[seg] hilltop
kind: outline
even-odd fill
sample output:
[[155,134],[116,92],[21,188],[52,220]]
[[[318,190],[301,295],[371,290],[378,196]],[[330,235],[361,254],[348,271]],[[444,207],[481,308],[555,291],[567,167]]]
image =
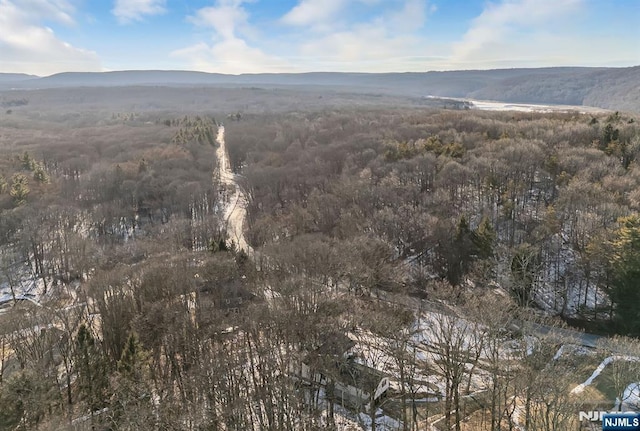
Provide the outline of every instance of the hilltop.
[[82,87],[105,87],[138,85],[159,86],[193,86],[324,87],[342,91],[395,95],[428,96],[483,99],[517,103],[534,103],[591,106],[615,110],[640,112],[640,66],[625,68],[592,68],[568,67],[454,71],[415,73],[350,73],[322,72],[286,74],[251,74],[233,75],[188,71],[121,71],[92,73],[70,72],[39,78],[28,75],[0,74],[0,89],[32,89]]

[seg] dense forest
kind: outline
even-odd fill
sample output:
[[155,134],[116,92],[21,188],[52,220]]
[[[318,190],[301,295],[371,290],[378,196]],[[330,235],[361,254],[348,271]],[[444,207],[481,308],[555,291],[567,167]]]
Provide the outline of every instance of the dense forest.
[[359,261],[362,254],[349,246],[374,248],[382,260],[408,265],[417,284],[408,284],[418,294],[433,276],[456,286],[495,284],[513,293],[522,306],[534,304],[565,317],[603,322],[619,316],[618,325],[634,324],[611,309],[632,297],[616,281],[615,257],[626,229],[637,229],[638,175],[635,160],[640,150],[640,129],[633,118],[616,113],[600,116],[568,114],[494,113],[401,110],[360,112],[336,111],[279,117],[259,117],[228,126],[230,156],[235,167],[244,173],[251,196],[248,236],[253,246],[270,250],[267,254],[275,257],[278,249],[304,239],[300,246],[330,247],[344,267],[335,269],[340,273],[362,274],[348,265],[378,267],[380,274],[352,283],[360,288],[391,288],[405,281],[388,279],[383,266]]
[[[578,411],[639,407],[634,384],[640,380],[640,337],[638,274],[640,263],[640,129],[638,116],[615,112],[598,114],[499,112],[424,108],[411,99],[392,105],[387,98],[305,94],[272,112],[264,107],[293,95],[292,91],[209,89],[200,96],[183,90],[192,105],[167,110],[172,101],[139,101],[137,109],[108,111],[83,90],[51,93],[65,109],[35,104],[42,92],[0,116],[0,430],[424,430],[579,430],[590,425],[580,421]],[[245,248],[230,235],[230,209],[246,203]],[[224,177],[217,151],[226,149],[234,175]],[[585,328],[594,342],[570,338],[581,333],[566,326]],[[129,92],[175,92],[179,90],[134,88]],[[258,93],[261,104],[247,104],[249,93]],[[609,364],[599,376],[589,379],[601,363]],[[240,189],[247,203],[232,200]],[[83,112],[72,105],[86,103]]]

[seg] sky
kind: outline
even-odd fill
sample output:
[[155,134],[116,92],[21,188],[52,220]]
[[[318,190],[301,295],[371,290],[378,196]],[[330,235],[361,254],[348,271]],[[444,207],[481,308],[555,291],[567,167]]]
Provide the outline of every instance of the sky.
[[442,70],[561,66],[606,66],[619,67],[640,65],[640,0],[0,0],[0,72],[25,73],[43,76],[69,71],[151,70],[192,70],[233,74],[246,73],[332,71],[371,72],[416,72]]

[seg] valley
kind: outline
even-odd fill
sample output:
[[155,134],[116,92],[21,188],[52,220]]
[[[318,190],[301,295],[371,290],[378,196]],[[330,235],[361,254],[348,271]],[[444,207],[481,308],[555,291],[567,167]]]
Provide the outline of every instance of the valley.
[[423,105],[420,99],[307,90],[134,88],[86,89],[58,89],[19,93],[30,100],[0,117],[1,171],[0,216],[1,283],[0,342],[0,428],[105,429],[122,423],[134,429],[198,429],[313,430],[323,427],[372,430],[546,428],[551,417],[553,429],[585,429],[578,412],[637,405],[635,385],[640,378],[637,323],[624,305],[637,303],[623,281],[638,255],[636,244],[638,121],[637,114],[596,110],[585,112],[507,104],[479,104],[480,109],[444,109]]

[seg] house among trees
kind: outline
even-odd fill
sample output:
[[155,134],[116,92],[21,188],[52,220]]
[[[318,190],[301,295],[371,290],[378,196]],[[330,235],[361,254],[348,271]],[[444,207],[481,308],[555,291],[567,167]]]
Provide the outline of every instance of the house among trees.
[[359,363],[351,358],[343,364],[338,364],[337,368],[339,379],[335,383],[334,388],[335,400],[344,406],[351,405],[355,407],[364,406],[368,412],[370,409],[370,403],[375,403],[388,391],[390,386],[389,379],[383,372]]
[[335,333],[328,336],[325,342],[305,357],[301,364],[299,371],[299,376],[305,382],[312,386],[323,387],[328,397],[333,397],[333,401],[348,407],[358,408],[365,407],[368,411],[371,403],[376,403],[388,390],[390,385],[388,375],[378,370],[357,362],[357,353],[354,349],[355,345],[354,341],[344,334]]

